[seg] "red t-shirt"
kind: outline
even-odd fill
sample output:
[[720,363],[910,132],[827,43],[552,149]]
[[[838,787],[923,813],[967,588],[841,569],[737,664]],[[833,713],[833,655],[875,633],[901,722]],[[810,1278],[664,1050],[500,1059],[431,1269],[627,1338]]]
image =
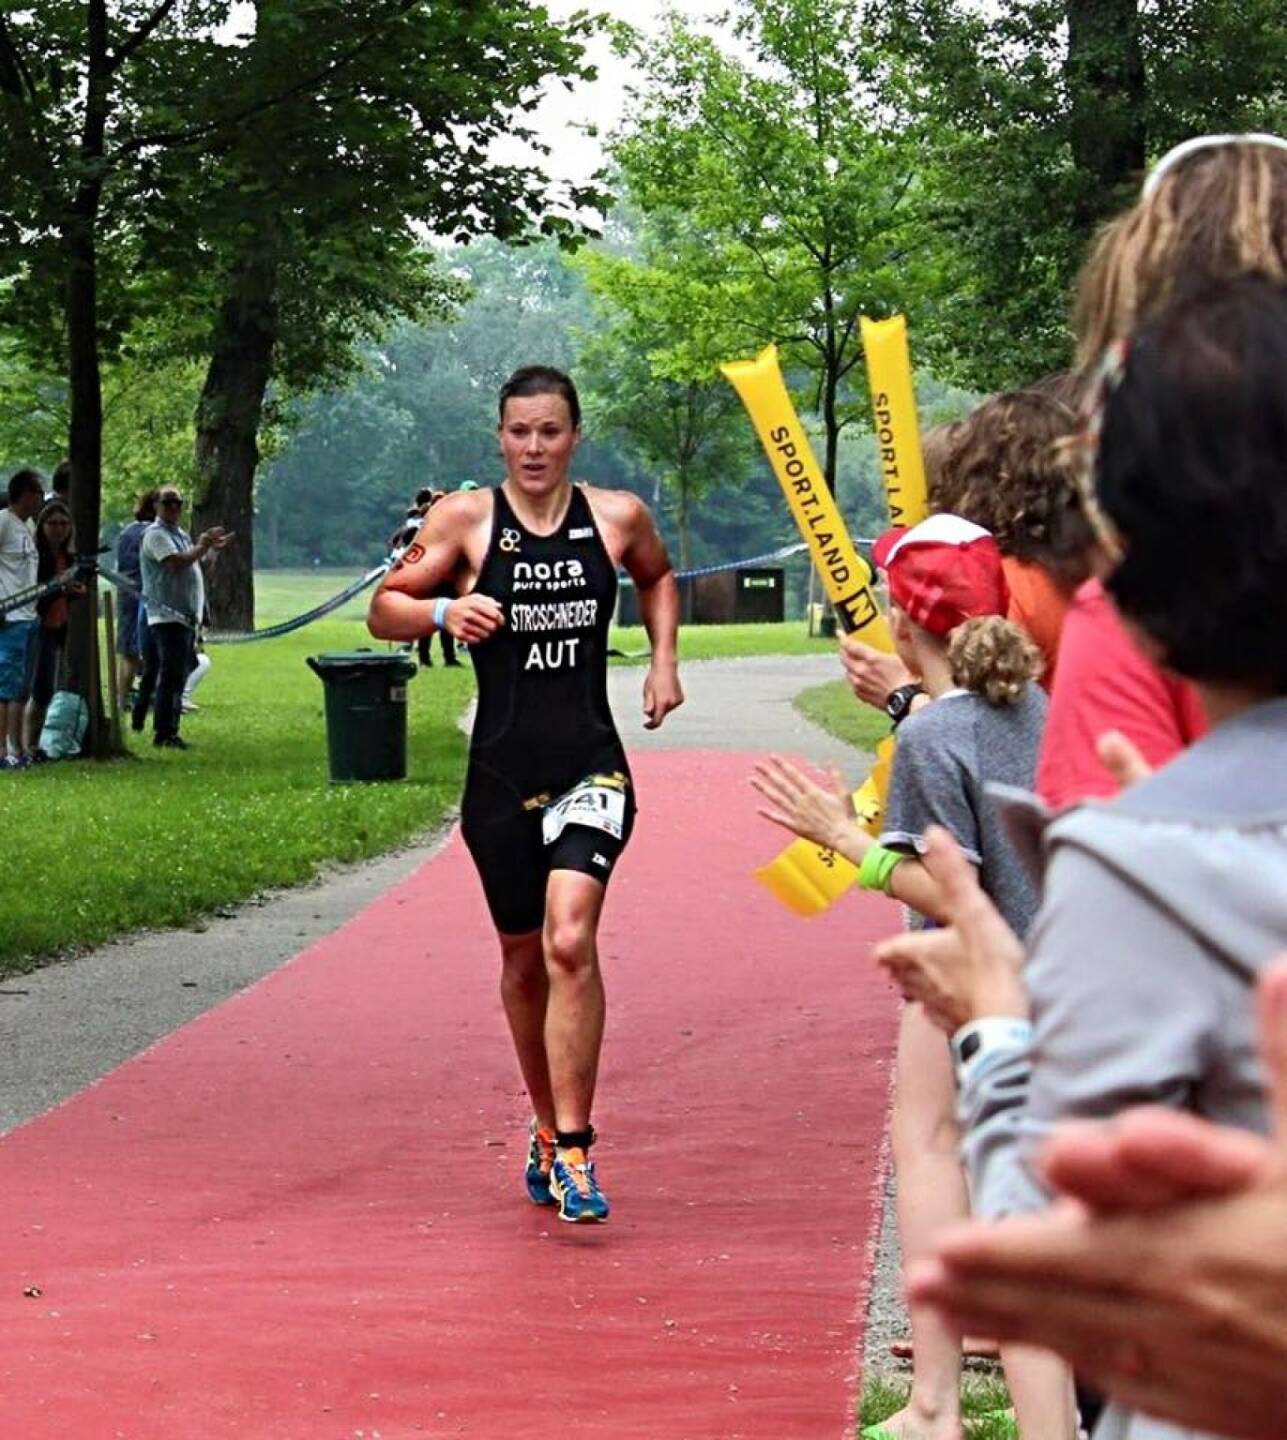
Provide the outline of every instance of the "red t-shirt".
[[1118,787],[1095,753],[1098,739],[1109,730],[1118,730],[1136,745],[1152,767],[1160,766],[1204,734],[1208,726],[1195,689],[1188,683],[1154,666],[1133,644],[1098,580],[1089,580],[1078,589],[1064,619],[1056,675],[1037,769],[1036,790],[1044,802],[1057,809],[1093,797],[1110,797]]

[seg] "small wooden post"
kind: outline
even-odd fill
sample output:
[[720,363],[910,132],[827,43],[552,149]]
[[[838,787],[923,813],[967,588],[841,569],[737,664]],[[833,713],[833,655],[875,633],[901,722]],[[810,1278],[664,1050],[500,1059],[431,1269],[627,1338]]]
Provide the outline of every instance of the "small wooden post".
[[118,671],[115,663],[114,596],[109,588],[103,595],[104,635],[107,653],[107,684],[109,700],[109,741],[111,753],[119,754],[123,748],[120,724],[120,699],[118,691]]

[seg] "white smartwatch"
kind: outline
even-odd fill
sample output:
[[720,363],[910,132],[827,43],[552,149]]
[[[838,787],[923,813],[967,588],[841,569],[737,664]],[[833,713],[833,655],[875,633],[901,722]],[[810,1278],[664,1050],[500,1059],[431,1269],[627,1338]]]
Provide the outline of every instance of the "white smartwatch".
[[991,1063],[1025,1053],[1031,1046],[1033,1030],[1029,1019],[1010,1016],[984,1016],[967,1023],[954,1033],[950,1041],[958,1085],[963,1085],[967,1077],[980,1068],[991,1068]]

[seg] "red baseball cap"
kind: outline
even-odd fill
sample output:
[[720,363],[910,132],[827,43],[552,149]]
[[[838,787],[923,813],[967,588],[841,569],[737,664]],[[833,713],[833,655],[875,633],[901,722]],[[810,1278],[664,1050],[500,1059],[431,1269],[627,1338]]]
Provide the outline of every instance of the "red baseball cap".
[[891,529],[873,544],[872,561],[886,575],[891,599],[916,623],[937,636],[944,636],[968,619],[989,615],[1007,615],[1010,596],[998,547],[992,533],[956,515],[935,514],[914,527]]

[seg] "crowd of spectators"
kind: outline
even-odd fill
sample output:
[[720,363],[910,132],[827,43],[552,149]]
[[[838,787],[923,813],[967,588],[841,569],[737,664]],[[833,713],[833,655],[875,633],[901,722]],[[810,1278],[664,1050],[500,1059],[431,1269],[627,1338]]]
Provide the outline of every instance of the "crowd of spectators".
[[[209,528],[194,542],[180,524],[184,499],[174,486],[164,486],[143,492],[137,499],[133,519],[119,534],[111,571],[118,584],[115,594],[116,687],[135,731],[143,730],[149,710],[154,714],[154,744],[159,748],[188,748],[179,733],[180,716],[198,708],[192,694],[211,667],[201,643],[206,598],[200,562],[233,538],[220,527]],[[23,597],[0,613],[0,769],[21,769],[62,752],[41,735],[52,698],[66,683],[65,662],[72,607],[87,593],[78,569],[74,525],[69,500],[71,469],[65,460],[54,469],[48,496],[40,472],[24,468],[11,476],[0,512],[0,597]]]
[[[1287,1433],[1287,1300],[1279,1242],[1287,1237],[1287,967],[1270,963],[1287,945],[1287,284],[1287,143],[1270,136],[1222,136],[1178,146],[1150,175],[1138,203],[1106,229],[1085,264],[1073,317],[1080,348],[1075,371],[990,400],[964,422],[925,437],[935,517],[876,546],[888,589],[897,656],[845,641],[845,667],[858,699],[885,707],[900,726],[884,832],[877,842],[859,829],[839,792],[778,761],[758,770],[764,815],[859,862],[861,885],[895,896],[928,920],[894,932],[875,952],[909,999],[900,1042],[894,1144],[914,1359],[910,1402],[871,1433],[893,1440],[960,1440],[959,1345],[966,1334],[1047,1359],[1010,1377],[1019,1435],[1065,1440],[1091,1428],[1097,1440],[1229,1436],[1266,1440]],[[972,686],[959,636],[985,614],[1017,621],[1038,648],[1049,705],[1037,728],[1015,724],[1014,695]],[[1031,911],[1017,902],[1016,870],[1034,887]]]

